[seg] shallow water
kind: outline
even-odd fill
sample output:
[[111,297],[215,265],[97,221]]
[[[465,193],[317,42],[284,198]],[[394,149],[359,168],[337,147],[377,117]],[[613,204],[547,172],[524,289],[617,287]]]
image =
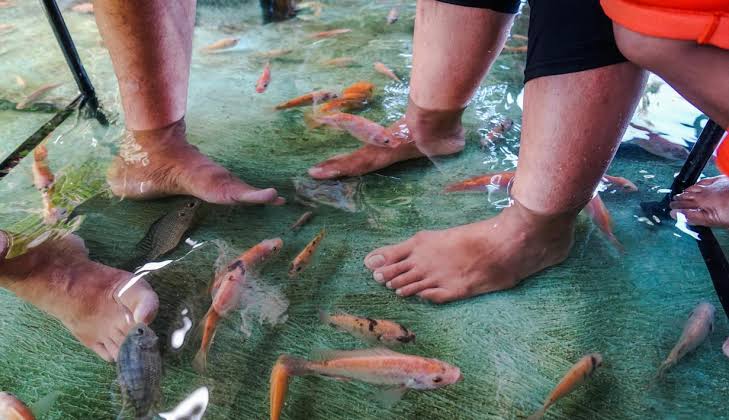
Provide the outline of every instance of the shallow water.
[[[410,392],[391,409],[376,403],[374,386],[312,378],[293,379],[282,417],[315,419],[376,418],[439,419],[522,418],[535,410],[569,366],[587,352],[602,351],[606,362],[595,378],[551,409],[547,418],[729,418],[723,398],[729,388],[727,361],[719,349],[729,330],[721,310],[711,338],[656,385],[647,387],[697,301],[705,299],[720,307],[694,240],[675,228],[652,226],[640,219],[639,202],[661,198],[681,163],[652,156],[628,141],[640,133],[629,131],[608,173],[633,179],[641,190],[637,193],[607,192],[602,196],[615,221],[615,233],[627,250],[621,256],[584,215],[580,219],[575,246],[567,262],[533,277],[514,290],[442,306],[401,298],[374,282],[360,261],[373,247],[402,240],[421,229],[443,228],[491,217],[504,205],[505,194],[442,194],[447,183],[487,172],[513,169],[517,163],[523,54],[503,54],[463,117],[469,135],[465,152],[454,158],[408,162],[353,180],[355,212],[319,203],[314,220],[295,235],[286,230],[308,208],[295,201],[294,181],[306,179],[306,168],[332,155],[354,150],[359,144],[345,135],[305,128],[301,110],[273,113],[274,104],[315,88],[337,89],[362,78],[376,83],[376,100],[360,114],[384,124],[399,119],[407,102],[407,84],[398,84],[371,71],[372,61],[383,61],[406,81],[410,66],[413,5],[402,6],[400,20],[390,27],[383,23],[391,2],[340,1],[325,6],[321,21],[294,21],[260,27],[257,2],[223,6],[199,5],[187,122],[190,140],[205,153],[254,185],[276,187],[290,202],[278,208],[205,206],[205,218],[168,260],[172,262],[145,277],[160,295],[160,314],[152,326],[165,343],[162,411],[169,411],[197,388],[208,387],[210,402],[205,418],[265,418],[268,414],[268,376],[274,360],[283,352],[304,356],[319,348],[361,348],[363,343],[318,323],[317,309],[337,309],[371,317],[395,319],[417,333],[417,342],[401,350],[448,361],[460,367],[466,380],[435,392]],[[6,292],[0,290],[0,387],[32,403],[53,390],[63,393],[47,417],[53,419],[113,418],[122,406],[113,368],[80,345],[58,322]],[[219,328],[204,376],[193,371],[190,364],[199,344],[198,324],[210,301],[207,292],[222,242],[235,254],[265,239],[284,234],[285,249],[259,272],[256,293],[273,303],[249,307],[247,314],[230,316]],[[152,221],[176,205],[175,198],[142,203],[116,199],[102,193],[83,204],[77,211],[87,217],[79,232],[95,260],[112,266],[124,262]],[[0,38],[3,99],[16,100],[13,74],[21,74],[36,85],[69,78],[38,5],[32,3],[0,11],[0,22],[15,23],[19,29]],[[88,182],[103,180],[103,167],[117,150],[123,124],[119,118],[108,128],[73,116],[53,133],[48,147],[53,170],[71,176],[87,166],[98,168]],[[634,121],[652,126],[674,142],[695,141],[698,112],[654,78]],[[82,58],[111,117],[119,115],[118,93],[106,50],[100,47],[92,16],[65,13]],[[0,228],[6,228],[40,209],[38,193],[33,189],[28,158],[0,182]],[[50,115],[0,110],[0,155],[9,152]],[[324,226],[328,233],[311,265],[293,282],[286,274],[290,260]],[[295,53],[273,61],[272,84],[263,96],[252,91],[263,65],[251,52],[293,47]],[[504,116],[516,122],[499,146],[482,149],[478,141]],[[242,42],[231,52],[201,55],[198,48],[229,34],[231,24]],[[311,42],[304,35],[343,26],[354,31],[338,38]],[[324,69],[317,62],[339,56],[354,56],[358,65],[346,68]],[[61,106],[76,95],[70,81],[52,94]],[[287,305],[284,323],[261,322],[260,315],[275,314]],[[512,32],[525,34],[527,17],[521,16]],[[719,232],[720,242],[728,244],[725,232]]]

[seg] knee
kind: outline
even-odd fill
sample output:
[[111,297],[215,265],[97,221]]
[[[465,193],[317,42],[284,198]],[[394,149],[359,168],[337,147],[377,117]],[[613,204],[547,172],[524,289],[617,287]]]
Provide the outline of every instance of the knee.
[[680,51],[676,51],[677,46],[672,45],[670,41],[641,34],[614,23],[614,33],[617,45],[622,54],[630,61],[639,66],[652,71],[657,72],[670,62],[671,58],[676,56]]

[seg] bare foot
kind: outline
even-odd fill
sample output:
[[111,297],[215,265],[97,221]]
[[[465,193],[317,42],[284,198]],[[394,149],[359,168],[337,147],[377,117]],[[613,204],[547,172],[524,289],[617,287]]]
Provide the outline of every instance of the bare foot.
[[433,111],[420,108],[411,101],[408,106],[405,117],[392,125],[388,128],[395,136],[406,139],[406,143],[394,148],[387,148],[370,145],[365,145],[354,152],[333,157],[309,169],[309,175],[316,179],[329,179],[348,176],[357,176],[383,169],[395,163],[417,158],[448,155],[457,153],[462,150],[465,144],[464,133],[460,120],[463,110],[449,111]]
[[119,348],[130,328],[139,322],[150,323],[155,316],[158,306],[158,297],[147,283],[141,280],[127,290],[119,300],[123,307],[114,299],[115,290],[131,278],[133,274],[90,261],[82,240],[74,235],[63,240],[46,243],[19,257],[0,262],[0,284],[31,304],[59,319],[81,343],[107,361],[116,360]]
[[514,287],[523,279],[550,266],[560,263],[567,257],[573,241],[575,215],[550,217],[536,215],[516,202],[496,217],[484,221],[440,231],[422,231],[404,242],[372,251],[365,259],[365,265],[372,271],[375,280],[396,291],[397,295],[404,297],[415,295],[435,303],[442,303]]
[[682,194],[676,195],[670,205],[672,209],[671,216],[675,219],[678,212],[683,213],[686,217],[687,223],[691,225],[713,227],[720,227],[729,228],[729,177],[721,175],[716,177],[703,179],[687,189]]
[[118,196],[134,199],[147,199],[173,195],[190,195],[214,204],[283,204],[284,201],[273,188],[259,189],[251,186],[234,177],[231,173],[202,154],[186,140],[184,119],[170,126],[157,130],[130,132],[124,140],[119,155],[114,160],[108,172],[108,181],[114,194]]

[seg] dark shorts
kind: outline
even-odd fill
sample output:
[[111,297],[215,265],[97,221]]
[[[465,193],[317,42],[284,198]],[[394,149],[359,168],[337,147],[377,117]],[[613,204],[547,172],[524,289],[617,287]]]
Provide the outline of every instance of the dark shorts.
[[[611,20],[605,15],[598,0],[529,0],[531,10],[528,34],[528,47],[525,71],[525,82],[538,77],[564,74],[587,70],[627,61],[617,47],[613,33]],[[504,13],[514,13],[519,9],[520,0],[438,0],[442,2],[469,7],[485,8]]]

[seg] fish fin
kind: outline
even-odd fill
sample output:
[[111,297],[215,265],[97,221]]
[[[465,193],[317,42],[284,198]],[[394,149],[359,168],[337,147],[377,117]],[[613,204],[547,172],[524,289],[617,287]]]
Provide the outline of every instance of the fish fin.
[[382,404],[383,408],[390,408],[394,406],[404,395],[408,389],[404,386],[400,386],[396,387],[388,387],[380,389],[375,395],[375,399]]
[[192,362],[193,367],[195,371],[202,374],[207,371],[207,355],[215,336],[216,328],[213,328],[209,336],[204,335],[208,322],[218,322],[219,316],[216,311],[211,307],[206,314],[201,324],[203,329],[203,335],[200,348]]
[[340,358],[363,358],[368,357],[389,355],[390,356],[400,356],[402,354],[386,348],[384,347],[375,347],[375,348],[356,350],[326,350],[322,349],[312,352],[312,358],[319,360],[328,360]]
[[288,370],[285,365],[281,360],[285,356],[281,356],[275,364],[271,372],[269,397],[270,401],[270,420],[278,420],[284,405],[290,379]]
[[45,396],[41,398],[29,407],[31,411],[36,418],[44,418],[52,406],[54,404],[61,394],[59,391],[52,391]]
[[308,367],[309,361],[303,358],[293,356],[285,355],[285,354],[280,356],[277,363],[282,364],[291,376],[298,376],[310,374],[312,370]]
[[163,215],[154,221],[149,227],[143,238],[136,245],[137,249],[141,251],[146,254],[151,251],[152,247],[152,238],[154,237],[154,233],[157,229],[158,225],[159,225],[166,215]]
[[194,370],[199,373],[202,374],[206,373],[207,369],[207,349],[201,347],[197,353],[193,360],[192,365]]
[[537,420],[541,419],[544,415],[546,411],[547,407],[543,406],[544,407],[541,407],[528,417],[527,416],[527,420]]

